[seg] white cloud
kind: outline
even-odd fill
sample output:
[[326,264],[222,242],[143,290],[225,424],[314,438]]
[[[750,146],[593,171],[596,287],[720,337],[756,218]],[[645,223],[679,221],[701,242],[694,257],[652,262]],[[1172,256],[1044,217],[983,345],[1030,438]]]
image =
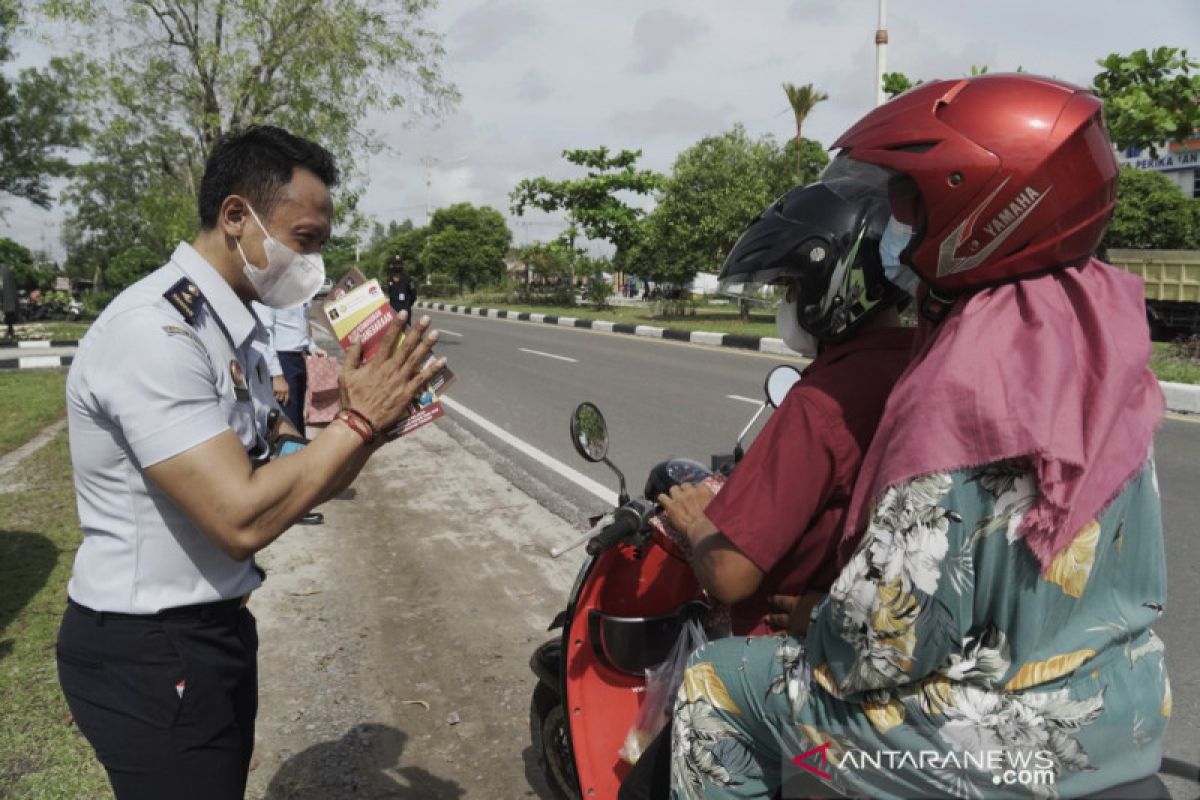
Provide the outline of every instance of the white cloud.
[[652,107],[641,110],[624,109],[612,115],[611,124],[627,139],[652,139],[660,137],[675,139],[682,136],[696,139],[723,131],[735,121],[733,104],[726,103],[717,108],[705,108],[687,99],[670,97],[658,101]]
[[666,9],[656,9],[641,15],[635,23],[633,40],[635,53],[634,71],[640,73],[653,73],[661,71],[681,48],[685,48],[708,29],[706,25],[691,17]]
[[538,104],[549,98],[553,93],[553,88],[539,72],[532,69],[524,74],[516,84],[517,92],[517,98],[531,104]]
[[462,62],[483,61],[495,55],[512,42],[528,36],[538,28],[538,18],[521,5],[491,0],[466,12],[452,24],[447,32],[447,51],[451,58]]
[[788,8],[787,14],[789,19],[804,22],[828,22],[841,19],[842,15],[837,3],[826,0],[794,0]]

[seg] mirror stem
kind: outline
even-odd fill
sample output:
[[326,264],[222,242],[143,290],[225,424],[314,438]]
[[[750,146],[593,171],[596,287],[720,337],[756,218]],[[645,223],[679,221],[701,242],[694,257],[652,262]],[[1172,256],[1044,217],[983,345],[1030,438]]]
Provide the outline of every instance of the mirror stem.
[[625,475],[605,456],[602,462],[609,467],[617,476],[619,480],[619,492],[618,505],[622,506],[631,501],[627,491]]
[[752,428],[769,406],[769,403],[764,402],[753,417],[738,435],[734,452],[735,462],[740,461],[741,457],[744,453],[742,445],[743,440]]

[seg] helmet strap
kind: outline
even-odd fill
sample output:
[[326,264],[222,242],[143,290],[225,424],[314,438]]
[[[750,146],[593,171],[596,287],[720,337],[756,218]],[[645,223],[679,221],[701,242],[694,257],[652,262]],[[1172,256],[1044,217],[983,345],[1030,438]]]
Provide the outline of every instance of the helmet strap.
[[939,323],[949,314],[958,298],[955,294],[940,295],[932,288],[928,288],[919,304],[919,313],[925,319],[935,324]]

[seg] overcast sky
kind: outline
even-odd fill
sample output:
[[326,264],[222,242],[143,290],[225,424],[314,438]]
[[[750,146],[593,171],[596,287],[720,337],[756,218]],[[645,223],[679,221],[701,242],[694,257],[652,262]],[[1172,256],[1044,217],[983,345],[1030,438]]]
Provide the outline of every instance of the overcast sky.
[[[642,149],[644,166],[667,172],[677,153],[703,136],[719,133],[741,121],[753,135],[771,133],[782,140],[795,132],[781,82],[812,83],[831,96],[810,115],[804,133],[827,144],[874,104],[876,0],[669,0],[585,2],[567,0],[444,0],[429,21],[445,35],[445,76],[461,90],[462,104],[439,124],[407,125],[404,115],[371,117],[367,126],[381,132],[390,149],[369,162],[370,184],[359,208],[382,222],[407,218],[423,224],[427,196],[422,155],[439,159],[428,195],[434,207],[462,201],[491,205],[508,214],[507,194],[521,178],[542,175],[565,177],[573,173],[559,154],[566,148],[599,147]],[[1000,72],[1018,67],[1086,85],[1097,71],[1096,60],[1110,52],[1165,45],[1191,48],[1200,57],[1200,0],[1005,0],[888,0],[888,69],[923,78],[959,76],[978,64]],[[60,258],[61,206],[47,212],[10,199],[0,231],[34,249],[48,248]],[[542,216],[511,223],[517,242],[554,237],[562,226]],[[43,48],[18,41],[22,64],[45,59]]]

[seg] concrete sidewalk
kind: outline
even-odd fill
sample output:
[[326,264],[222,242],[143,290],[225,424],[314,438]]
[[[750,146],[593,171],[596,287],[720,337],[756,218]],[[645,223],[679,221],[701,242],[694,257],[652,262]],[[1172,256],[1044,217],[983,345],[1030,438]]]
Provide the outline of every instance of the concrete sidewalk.
[[350,796],[440,799],[548,797],[531,752],[527,713],[535,680],[527,664],[534,648],[552,635],[545,628],[564,603],[583,554],[577,552],[556,562],[547,556],[549,546],[571,540],[577,531],[512,484],[491,462],[496,456],[447,418],[380,450],[347,496],[324,504],[325,525],[292,528],[260,555],[269,577],[250,605],[259,620],[261,704],[257,730],[258,744],[248,797],[311,800]]

